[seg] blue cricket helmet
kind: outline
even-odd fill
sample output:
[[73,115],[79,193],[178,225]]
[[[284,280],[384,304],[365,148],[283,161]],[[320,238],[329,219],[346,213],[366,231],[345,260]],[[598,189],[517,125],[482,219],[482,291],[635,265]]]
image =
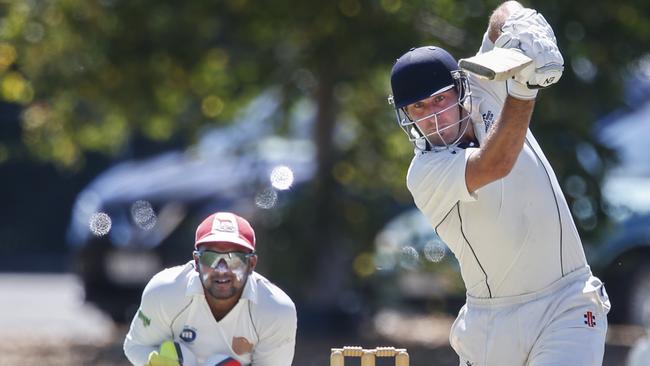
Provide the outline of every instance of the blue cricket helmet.
[[391,83],[395,108],[402,108],[407,105],[426,98],[440,91],[456,84],[456,83],[451,73],[459,69],[457,62],[452,55],[442,48],[431,46],[425,46],[426,47],[413,48],[400,57],[395,63],[391,72]]
[[[426,46],[417,48],[413,48],[397,59],[391,71],[391,82],[392,94],[389,98],[389,103],[394,106],[398,123],[414,144],[420,149],[425,149],[436,146],[430,138],[433,134],[422,131],[417,125],[417,121],[413,121],[406,112],[406,106],[455,87],[458,94],[457,106],[465,110],[456,124],[459,125],[459,134],[453,142],[448,143],[436,132],[443,141],[443,148],[448,148],[457,145],[467,128],[468,124],[460,125],[464,122],[469,120],[471,113],[471,105],[466,105],[466,98],[471,94],[467,75],[459,68],[456,60],[452,55],[442,48],[433,46]],[[438,118],[435,114],[426,118]],[[426,140],[428,147],[423,144]]]

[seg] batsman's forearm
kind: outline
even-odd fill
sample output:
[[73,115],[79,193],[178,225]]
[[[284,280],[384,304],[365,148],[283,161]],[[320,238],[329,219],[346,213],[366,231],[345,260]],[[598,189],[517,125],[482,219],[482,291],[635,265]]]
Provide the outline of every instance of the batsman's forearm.
[[486,164],[507,175],[513,167],[522,148],[529,125],[530,120],[534,106],[534,100],[521,100],[507,95],[500,117],[491,130],[481,150]]
[[522,100],[507,96],[501,114],[480,148],[472,153],[467,161],[466,176],[466,184],[469,192],[473,192],[486,185],[508,175],[512,169],[522,149],[534,106],[534,100]]

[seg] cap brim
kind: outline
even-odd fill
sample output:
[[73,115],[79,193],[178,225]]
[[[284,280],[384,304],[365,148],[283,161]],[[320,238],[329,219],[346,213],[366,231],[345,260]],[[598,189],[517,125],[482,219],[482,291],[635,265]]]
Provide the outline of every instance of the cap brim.
[[226,235],[215,233],[206,236],[195,242],[195,247],[201,244],[213,242],[225,242],[235,244],[252,251],[255,251],[255,248],[249,243],[245,240],[238,237],[234,239],[232,235]]

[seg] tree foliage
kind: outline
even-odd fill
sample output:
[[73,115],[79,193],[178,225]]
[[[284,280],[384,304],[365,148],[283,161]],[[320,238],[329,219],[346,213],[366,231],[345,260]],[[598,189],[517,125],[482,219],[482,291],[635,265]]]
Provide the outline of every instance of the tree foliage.
[[[385,100],[390,91],[388,76],[393,61],[411,47],[434,43],[445,47],[460,57],[472,55],[478,47],[489,16],[497,1],[461,0],[362,0],[253,2],[248,0],[187,1],[135,0],[17,0],[0,3],[0,98],[23,106],[21,145],[32,158],[68,168],[82,169],[86,154],[98,152],[118,158],[136,135],[157,142],[174,137],[191,144],[204,126],[226,124],[238,109],[268,86],[279,86],[283,93],[285,114],[305,99],[316,107],[313,140],[318,152],[319,173],[312,193],[307,194],[321,210],[310,213],[313,226],[326,222],[322,230],[333,234],[340,225],[353,232],[359,226],[368,228],[356,237],[367,245],[377,224],[386,218],[364,205],[380,196],[394,197],[399,204],[409,205],[411,199],[403,184],[412,149],[394,121],[394,116]],[[599,183],[612,155],[593,139],[590,127],[594,120],[623,103],[623,80],[632,62],[642,56],[650,34],[649,4],[638,0],[624,3],[549,0],[524,4],[538,8],[554,27],[567,64],[562,82],[542,92],[531,124],[564,186],[569,176],[577,176],[588,186],[579,197],[569,197],[571,203],[583,197],[593,205],[592,215],[577,221],[584,233],[589,233],[605,219],[600,203]],[[11,159],[19,155],[12,141],[0,141],[0,156]],[[588,167],[578,161],[577,151],[595,152],[596,162]],[[339,190],[359,200],[336,201]],[[328,220],[339,212],[347,212],[340,220]],[[334,240],[334,235],[324,235],[321,240]],[[287,126],[275,126],[279,134]]]

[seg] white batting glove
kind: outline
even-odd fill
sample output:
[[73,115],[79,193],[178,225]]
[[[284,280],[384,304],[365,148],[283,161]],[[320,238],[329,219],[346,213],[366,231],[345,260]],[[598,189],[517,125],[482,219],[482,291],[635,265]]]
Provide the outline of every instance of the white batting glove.
[[556,42],[555,35],[551,27],[541,13],[538,13],[536,10],[528,8],[522,8],[510,15],[502,27],[502,32],[511,32],[518,35],[519,33],[529,29],[534,28],[548,38],[550,38],[555,44]]
[[[532,9],[525,8],[514,13],[507,19],[502,28],[502,33],[496,41],[494,46],[505,48],[517,48],[533,60],[533,64],[515,75],[514,81],[508,81],[509,93],[511,89],[516,95],[510,94],[521,99],[535,99],[536,89],[548,87],[558,82],[562,75],[564,60],[556,44],[556,39],[552,29],[543,16]],[[535,91],[528,91],[524,89],[530,89]]]
[[516,77],[508,79],[506,82],[507,90],[508,95],[523,100],[531,100],[536,99],[538,92],[538,88],[529,88],[527,82],[522,82],[518,81]]

